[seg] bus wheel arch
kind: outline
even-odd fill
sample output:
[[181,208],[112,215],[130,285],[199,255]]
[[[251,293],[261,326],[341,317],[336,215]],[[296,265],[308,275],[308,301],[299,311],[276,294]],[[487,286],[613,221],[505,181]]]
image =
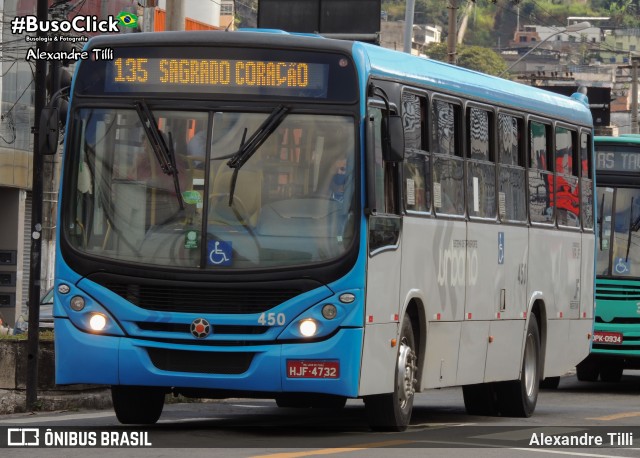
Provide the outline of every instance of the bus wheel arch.
[[532,310],[528,322],[525,337],[523,352],[521,373],[519,379],[505,382],[500,382],[498,389],[498,401],[500,413],[505,416],[518,417],[530,417],[533,413],[536,406],[539,393],[539,384],[541,368],[541,345],[538,318]]
[[423,363],[426,352],[426,318],[425,307],[422,301],[417,298],[412,298],[407,305],[405,312],[405,314],[411,322],[416,347],[417,357],[417,364],[418,366],[416,375],[418,391],[422,383],[422,377],[424,365]]
[[538,327],[540,343],[539,368],[539,372],[540,380],[543,380],[545,376],[544,372],[546,355],[547,353],[547,316],[545,304],[542,299],[536,299],[531,307],[530,312],[536,319]]
[[394,370],[394,385],[393,392],[381,394],[365,396],[364,400],[367,418],[371,429],[377,431],[392,431],[397,432],[406,430],[410,421],[417,384],[417,368],[418,358],[416,354],[416,342],[411,319],[408,314],[403,317],[400,335],[398,341],[398,353]]

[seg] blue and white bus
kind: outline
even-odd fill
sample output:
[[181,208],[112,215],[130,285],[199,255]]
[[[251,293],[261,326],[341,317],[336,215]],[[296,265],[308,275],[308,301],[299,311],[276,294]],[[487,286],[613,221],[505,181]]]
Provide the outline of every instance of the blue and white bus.
[[71,91],[59,212],[55,311],[56,383],[111,384],[115,412],[121,423],[154,423],[160,417],[167,392],[196,398],[259,397],[275,399],[279,406],[342,407],[348,398],[363,399],[372,429],[401,431],[408,426],[416,391],[462,385],[466,410],[472,414],[530,416],[536,407],[539,380],[560,376],[588,355],[593,315],[594,264],[592,118],[584,102],[478,73],[362,43],[256,31],[131,34],[93,38],[86,49],[112,49],[113,60],[87,59],[78,64]]

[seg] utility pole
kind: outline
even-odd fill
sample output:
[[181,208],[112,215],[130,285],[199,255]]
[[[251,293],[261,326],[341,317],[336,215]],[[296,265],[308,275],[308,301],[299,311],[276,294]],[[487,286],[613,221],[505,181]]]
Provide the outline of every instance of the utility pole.
[[632,77],[631,100],[631,134],[639,134],[638,123],[638,59],[640,58],[634,56],[632,59]]
[[184,31],[184,17],[183,0],[166,0],[166,12],[165,29],[168,31]]
[[[26,395],[26,406],[28,410],[32,410],[37,400],[39,337],[39,313],[40,291],[42,219],[43,187],[43,157],[39,149],[39,135],[44,134],[38,131],[40,116],[46,102],[46,92],[45,83],[47,63],[44,59],[36,59],[35,69],[34,125],[32,129],[34,136],[33,169],[32,182],[32,210],[31,235],[28,324]],[[37,0],[37,6],[36,13],[38,21],[45,22],[48,18],[48,0]],[[39,29],[36,34],[38,38],[37,47],[38,53],[46,52],[45,32]]]
[[455,65],[456,63],[456,49],[457,27],[457,10],[458,8],[456,0],[449,0],[449,4],[448,8],[449,12],[448,23],[448,62]]
[[405,14],[405,24],[404,35],[403,52],[411,54],[412,47],[413,29],[413,21],[415,6],[415,0],[407,0]]
[[155,29],[154,18],[155,20],[155,14],[156,0],[146,0],[144,4],[143,17],[143,32],[153,32]]

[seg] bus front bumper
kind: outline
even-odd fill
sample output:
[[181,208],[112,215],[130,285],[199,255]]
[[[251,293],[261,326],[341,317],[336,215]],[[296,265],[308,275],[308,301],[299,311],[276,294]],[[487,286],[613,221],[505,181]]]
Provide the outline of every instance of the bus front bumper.
[[86,333],[79,330],[67,319],[57,318],[55,323],[56,383],[60,385],[82,383],[91,384],[157,386],[272,393],[289,392],[323,393],[357,398],[363,333],[361,328],[340,329],[328,339],[314,342],[242,346],[195,345],[152,341],[125,337],[105,336]]

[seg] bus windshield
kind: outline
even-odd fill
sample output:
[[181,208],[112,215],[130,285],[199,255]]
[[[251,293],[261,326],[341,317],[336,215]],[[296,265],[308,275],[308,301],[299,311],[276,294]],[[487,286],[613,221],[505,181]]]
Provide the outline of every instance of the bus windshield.
[[353,244],[355,203],[354,194],[355,127],[353,118],[345,116],[284,113],[278,115],[276,125],[270,121],[274,113],[239,111],[170,111],[151,108],[145,114],[133,108],[82,108],[75,112],[68,153],[72,165],[67,169],[64,209],[64,233],[73,248],[91,255],[119,261],[173,267],[208,269],[257,269],[323,262],[341,256]]
[[599,235],[597,255],[597,275],[620,277],[640,277],[640,189],[624,188],[616,188],[604,186],[598,188],[599,220]]

